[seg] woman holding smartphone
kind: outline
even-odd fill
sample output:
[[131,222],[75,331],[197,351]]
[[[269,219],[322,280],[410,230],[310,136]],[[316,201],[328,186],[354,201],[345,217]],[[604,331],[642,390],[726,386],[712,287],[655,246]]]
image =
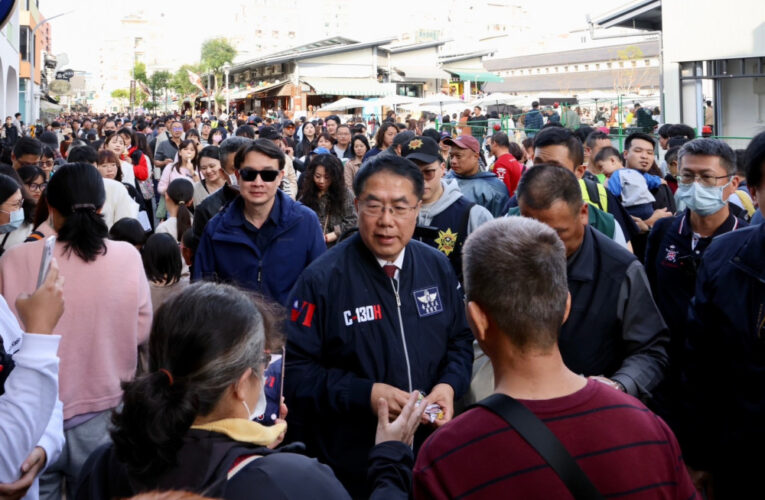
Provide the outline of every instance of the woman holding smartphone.
[[[125,384],[124,404],[113,416],[112,442],[94,454],[83,469],[75,499],[123,498],[158,489],[187,491],[230,500],[257,498],[310,499],[346,499],[350,498],[329,467],[303,455],[277,450],[286,430],[287,407],[282,403],[277,424],[267,428],[252,420],[266,409],[264,372],[272,353],[278,352],[283,336],[277,327],[282,323],[274,307],[232,286],[202,281],[190,286],[167,300],[156,312],[149,343],[149,372]],[[372,499],[406,498],[411,482],[412,439],[426,405],[415,406],[417,394],[412,393],[400,416],[390,423],[386,406],[378,415],[377,444],[370,454],[370,481],[373,485]]]
[[[60,398],[63,403],[64,432],[66,441],[62,455],[58,460],[48,462],[40,482],[41,496],[61,496],[64,477],[77,477],[89,453],[109,440],[108,431],[111,410],[122,401],[122,381],[133,379],[136,368],[138,346],[147,340],[152,316],[150,292],[140,255],[130,243],[107,240],[107,227],[100,212],[105,202],[104,182],[96,167],[85,163],[71,163],[63,166],[53,175],[47,187],[46,196],[54,228],[58,236],[53,253],[66,283],[64,294],[66,309],[53,333],[61,336],[59,355]],[[0,293],[7,297],[14,297],[35,289],[45,240],[40,240],[11,248],[0,260]],[[66,497],[73,498],[75,484],[68,480]],[[18,314],[13,304],[8,305]]]

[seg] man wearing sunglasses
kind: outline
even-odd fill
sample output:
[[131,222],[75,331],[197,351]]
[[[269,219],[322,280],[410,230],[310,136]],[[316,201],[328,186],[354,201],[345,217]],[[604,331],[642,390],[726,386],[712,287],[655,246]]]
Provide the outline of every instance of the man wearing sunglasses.
[[[379,154],[364,164],[353,181],[360,232],[339,243],[305,270],[296,283],[288,301],[291,308],[286,358],[285,395],[290,412],[290,439],[305,441],[309,454],[330,465],[354,498],[369,498],[366,481],[368,455],[374,444],[375,416],[380,408],[388,408],[392,419],[401,412],[411,391],[421,391],[425,399],[420,404],[437,404],[426,430],[422,425],[415,438],[415,451],[433,429],[452,419],[454,403],[468,389],[472,363],[472,337],[466,321],[460,285],[448,259],[434,248],[412,239],[424,190],[422,171],[411,161],[393,154]],[[391,457],[392,462],[405,461],[405,457]]]
[[323,233],[315,212],[291,199],[279,189],[284,173],[285,158],[281,150],[269,139],[257,139],[241,147],[234,157],[234,166],[240,194],[206,225],[197,249],[192,275],[193,280],[208,279],[235,284],[262,294],[285,306],[287,295],[302,271],[326,250]]

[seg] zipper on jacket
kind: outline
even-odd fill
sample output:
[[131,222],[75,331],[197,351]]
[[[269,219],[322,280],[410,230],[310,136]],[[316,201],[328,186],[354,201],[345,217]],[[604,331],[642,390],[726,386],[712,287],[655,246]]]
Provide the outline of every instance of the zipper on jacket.
[[258,289],[262,291],[262,263],[263,262],[259,263],[257,278],[257,281]]
[[408,350],[406,342],[404,327],[401,311],[401,302],[399,294],[399,287],[396,280],[393,278],[389,278],[395,295],[397,307],[397,311],[400,329],[401,341],[402,341],[407,369],[408,382],[409,394],[413,391],[411,371],[410,360],[408,354]]

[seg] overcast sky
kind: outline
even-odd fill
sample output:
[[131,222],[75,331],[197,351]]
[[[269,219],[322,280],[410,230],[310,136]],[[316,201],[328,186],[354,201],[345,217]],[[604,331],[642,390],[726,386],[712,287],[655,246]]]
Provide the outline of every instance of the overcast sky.
[[[107,37],[111,26],[128,13],[143,10],[148,17],[160,9],[166,13],[169,33],[177,33],[178,47],[178,64],[198,61],[200,45],[206,39],[225,35],[226,9],[241,3],[241,0],[227,0],[214,2],[181,0],[68,0],[40,0],[40,9],[46,17],[72,10],[73,12],[51,21],[53,50],[54,54],[68,53],[72,69],[91,71],[95,70],[98,44]],[[567,0],[516,0],[516,4],[523,5],[529,12],[531,22],[542,36],[567,32],[585,27],[585,14],[600,15],[610,6],[601,0],[581,0],[574,2]],[[410,0],[387,0],[369,11],[375,19],[367,25],[369,39],[390,34],[406,5]],[[415,0],[432,5],[434,9],[439,8],[440,0]],[[310,0],[305,0],[307,12],[315,3]],[[338,8],[346,1],[372,1],[368,0],[337,0]],[[306,22],[311,16],[296,21],[296,28],[301,29],[297,22]],[[204,12],[214,7],[214,14]],[[383,11],[379,8],[385,5],[391,6]],[[402,9],[396,7],[401,4]]]

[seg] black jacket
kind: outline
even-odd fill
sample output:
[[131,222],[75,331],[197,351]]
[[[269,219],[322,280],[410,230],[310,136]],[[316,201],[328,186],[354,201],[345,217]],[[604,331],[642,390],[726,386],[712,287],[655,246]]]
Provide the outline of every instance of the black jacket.
[[227,183],[206,198],[195,208],[193,220],[194,249],[197,247],[207,224],[212,218],[232,201],[240,195],[239,191],[237,187],[233,187]]
[[[447,258],[437,250],[412,239],[407,246],[399,278],[398,303],[393,285],[359,235],[355,234],[334,247],[312,263],[299,278],[288,299],[292,308],[288,331],[285,383],[285,396],[290,409],[288,438],[305,441],[309,452],[331,467],[354,496],[365,496],[365,461],[374,441],[376,418],[372,411],[370,398],[372,385],[378,381],[406,390],[421,390],[427,395],[437,383],[448,383],[454,390],[456,400],[466,392],[470,381],[472,362],[472,335],[466,322],[462,293],[455,274]],[[426,437],[427,429],[421,427],[420,440]]]
[[741,476],[742,484],[757,485],[749,493],[761,490],[761,472],[765,464],[763,449],[765,445],[765,358],[765,224],[733,231],[715,238],[702,257],[686,330],[687,338],[684,351],[681,396],[684,418],[677,432],[688,465],[699,470],[734,469],[744,467],[758,472],[747,477]]
[[568,282],[572,300],[570,315],[560,330],[559,345],[563,360],[572,371],[586,375],[604,375],[621,383],[631,395],[646,399],[662,378],[667,364],[666,346],[668,342],[667,328],[652,297],[643,267],[631,253],[588,224],[581,247],[567,260]]
[[[98,500],[110,498],[124,498],[155,490],[182,490],[229,500],[247,500],[255,497],[266,499],[350,499],[348,494],[329,468],[315,460],[296,453],[274,451],[264,447],[235,441],[224,434],[193,429],[188,432],[178,453],[176,465],[153,478],[138,478],[131,476],[123,463],[117,458],[112,444],[104,445],[93,453],[83,467],[75,495],[76,500]],[[371,499],[394,498],[406,499],[411,486],[411,471],[413,460],[411,449],[401,442],[386,442],[376,446],[369,455],[369,481],[375,491]],[[228,481],[227,474],[244,459],[255,455],[260,456],[247,464]]]

